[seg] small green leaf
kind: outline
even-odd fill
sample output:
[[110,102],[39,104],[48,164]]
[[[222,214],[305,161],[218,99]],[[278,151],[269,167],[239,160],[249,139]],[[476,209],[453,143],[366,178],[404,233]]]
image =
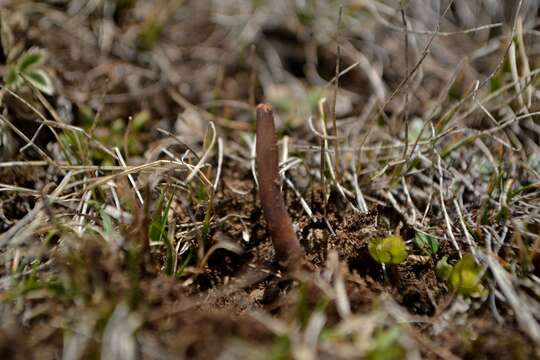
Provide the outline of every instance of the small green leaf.
[[482,267],[478,265],[472,255],[465,255],[454,267],[449,278],[449,285],[451,289],[465,296],[476,297],[481,297],[487,294],[487,291],[481,283],[482,271]]
[[35,68],[43,63],[45,58],[45,54],[42,50],[36,49],[31,49],[20,57],[17,63],[17,68],[19,72],[24,73],[31,70]]
[[27,72],[24,76],[27,80],[29,82],[36,88],[42,92],[48,95],[52,95],[54,93],[54,89],[51,81],[46,72],[40,69],[38,69]]
[[436,267],[436,273],[439,278],[445,281],[449,279],[453,268],[447,261],[447,256],[445,256],[437,262]]
[[8,87],[13,88],[15,88],[21,84],[22,80],[17,71],[15,68],[9,68],[9,69],[6,76],[5,77],[5,83]]
[[416,234],[414,241],[417,246],[426,254],[428,255],[435,254],[438,252],[439,246],[437,239],[430,235],[419,231],[417,231]]
[[369,252],[373,259],[380,263],[389,264],[398,264],[404,261],[407,257],[407,248],[405,243],[401,237],[395,235],[391,235],[386,237],[382,239],[372,239],[369,243],[368,248]]

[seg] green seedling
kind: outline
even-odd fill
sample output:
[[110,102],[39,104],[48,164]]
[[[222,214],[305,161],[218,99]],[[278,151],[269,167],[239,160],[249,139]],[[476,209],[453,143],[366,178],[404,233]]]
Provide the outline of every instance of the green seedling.
[[370,254],[374,260],[382,264],[389,265],[393,265],[402,263],[407,258],[408,254],[406,244],[400,236],[395,235],[391,235],[384,238],[379,238],[373,239],[369,242],[368,249]]
[[[123,118],[118,118],[106,123],[101,122],[102,119],[96,119],[97,115],[93,113],[91,109],[83,107],[79,113],[79,120],[87,132],[95,137],[95,139],[107,147],[118,147],[124,150],[124,156],[140,156],[144,151],[144,145],[141,139],[144,135],[145,129],[151,118],[151,114],[145,110],[140,111],[133,116],[131,122]],[[93,147],[88,150],[89,160],[100,165],[113,165],[113,160],[110,155],[99,148]]]
[[390,278],[389,273],[395,275],[395,265],[402,263],[407,258],[408,254],[406,244],[400,236],[396,235],[391,235],[384,238],[379,238],[371,239],[368,245],[368,249],[370,254],[373,259],[381,264],[384,274],[385,281],[389,282]]
[[450,277],[453,268],[447,261],[448,256],[445,256],[437,262],[436,267],[436,273],[439,278],[445,281],[447,281]]
[[33,260],[27,267],[31,269],[29,275],[24,275],[24,268],[19,269],[20,271],[15,274],[12,279],[11,289],[6,294],[8,299],[15,299],[29,295],[32,291],[45,290],[52,296],[63,296],[66,292],[60,280],[55,277],[47,279],[40,276],[39,267],[43,264],[38,260]]
[[166,194],[162,193],[158,205],[157,209],[152,219],[151,223],[149,227],[149,237],[152,242],[162,242],[167,233],[168,223],[168,216],[173,198],[174,193],[170,197],[166,203],[165,200],[165,195]]
[[13,63],[8,65],[8,69],[4,78],[5,85],[10,89],[14,91],[18,90],[25,86],[28,82],[33,87],[46,94],[51,95],[55,92],[51,81],[48,75],[42,68],[42,66],[46,57],[44,50],[33,48],[23,54]]
[[174,250],[174,246],[171,231],[174,230],[168,219],[174,194],[173,192],[165,204],[165,194],[162,192],[158,205],[158,207],[153,217],[149,229],[149,239],[154,242],[160,243],[165,246],[166,254],[164,268],[165,273],[170,276],[174,275],[174,265],[176,262],[176,253]]
[[419,249],[426,255],[433,255],[437,253],[439,249],[439,245],[437,239],[430,235],[419,231],[417,231],[414,240],[414,242]]
[[471,255],[466,255],[455,265],[450,275],[449,284],[451,288],[466,296],[477,297],[485,295],[487,291],[481,283],[482,273],[482,269],[475,261],[474,257]]
[[447,257],[443,257],[437,264],[437,274],[439,277],[447,282],[451,290],[466,297],[482,297],[487,295],[487,290],[481,283],[483,270],[481,266],[477,264],[473,256],[469,254],[465,256],[453,267],[447,263]]

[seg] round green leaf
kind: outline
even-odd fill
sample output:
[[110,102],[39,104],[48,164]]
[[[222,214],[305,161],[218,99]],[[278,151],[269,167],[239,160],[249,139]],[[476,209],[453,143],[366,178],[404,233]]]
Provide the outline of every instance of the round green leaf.
[[472,255],[466,255],[454,266],[449,278],[449,284],[451,289],[465,296],[478,297],[485,295],[487,291],[481,283],[482,271],[482,267],[478,265]]
[[393,235],[380,239],[372,239],[369,243],[368,248],[369,252],[373,259],[380,263],[389,264],[398,264],[404,261],[407,257],[407,248],[405,243],[401,237]]

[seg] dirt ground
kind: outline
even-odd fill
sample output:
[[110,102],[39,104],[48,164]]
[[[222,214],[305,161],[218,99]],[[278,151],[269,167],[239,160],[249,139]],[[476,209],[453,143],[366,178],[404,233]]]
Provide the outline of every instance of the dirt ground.
[[[0,359],[499,359],[540,359],[540,41],[540,14],[538,1],[398,1],[352,0],[339,1],[177,0],[0,0],[0,281]],[[283,198],[305,255],[292,267],[278,263],[260,201],[255,158],[255,105],[262,102],[271,103],[275,114]],[[406,244],[406,256],[396,264],[378,262],[372,244],[393,235]],[[464,289],[465,275],[476,281],[471,292]],[[459,268],[468,257],[474,259],[472,268]],[[460,285],[451,282],[459,274]]]

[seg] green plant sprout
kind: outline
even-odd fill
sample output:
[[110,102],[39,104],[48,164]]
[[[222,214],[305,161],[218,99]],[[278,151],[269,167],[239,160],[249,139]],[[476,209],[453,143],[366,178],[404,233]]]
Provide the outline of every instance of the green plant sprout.
[[437,275],[448,283],[450,290],[467,297],[482,297],[487,295],[488,291],[481,283],[483,270],[481,266],[477,264],[473,256],[469,254],[466,255],[453,266],[447,263],[447,256],[443,257],[437,264],[436,269]]
[[437,239],[430,235],[419,231],[417,231],[414,240],[414,242],[419,249],[426,255],[433,255],[437,253],[439,249],[439,245]]
[[374,260],[382,264],[389,264],[393,265],[402,263],[407,258],[408,254],[406,245],[404,241],[400,236],[395,235],[391,235],[384,238],[376,238],[369,241],[368,249],[370,254]]
[[44,93],[48,95],[52,95],[55,92],[51,81],[49,77],[42,67],[46,57],[45,53],[43,50],[36,48],[32,48],[20,56],[14,64],[10,64],[4,78],[6,86],[13,91],[18,90],[27,83]]
[[164,192],[162,192],[156,211],[152,218],[149,228],[149,239],[155,243],[160,243],[164,245],[166,250],[164,269],[165,274],[170,276],[174,275],[174,265],[177,261],[172,240],[169,236],[169,213],[174,195],[173,192],[166,202],[166,196]]
[[[101,124],[101,119],[96,119],[97,115],[93,113],[91,109],[87,107],[83,107],[80,111],[78,121],[80,121],[85,131],[92,134],[98,141],[108,147],[118,147],[122,149],[125,156],[139,156],[144,152],[145,147],[141,137],[145,130],[146,125],[151,121],[151,114],[146,110],[142,110],[134,115],[131,119],[119,118]],[[109,154],[99,148],[92,147],[87,150],[88,154],[89,160],[100,165],[113,165],[113,160]],[[76,145],[73,140],[74,135],[70,135],[67,139],[65,134],[60,136],[66,141],[65,147],[69,149]],[[83,161],[79,159],[76,161]]]

